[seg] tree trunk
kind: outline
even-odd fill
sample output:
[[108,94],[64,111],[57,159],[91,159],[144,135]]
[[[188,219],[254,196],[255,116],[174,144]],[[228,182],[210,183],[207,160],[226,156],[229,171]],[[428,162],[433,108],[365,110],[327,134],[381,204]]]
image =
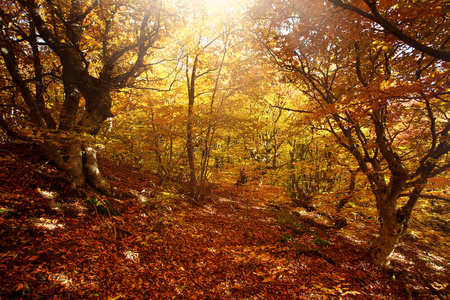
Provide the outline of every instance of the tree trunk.
[[372,245],[370,251],[370,255],[375,263],[383,267],[389,267],[390,258],[400,238],[406,230],[407,221],[401,209],[398,208],[397,203],[399,196],[404,189],[407,178],[407,176],[401,173],[393,173],[390,181],[386,189],[382,191],[379,189],[374,192],[377,202],[381,224],[380,233]]
[[[74,191],[85,188],[84,187],[87,182],[94,188],[101,193],[108,196],[114,196],[114,189],[103,176],[100,171],[97,163],[96,150],[86,141],[82,141],[81,136],[75,135],[68,141],[66,141],[67,146],[63,148],[61,152],[59,150],[53,142],[47,141],[41,144],[41,146],[44,150],[46,155],[55,162],[57,166],[66,172],[67,178],[71,183],[70,190]],[[62,153],[68,158],[64,161]]]
[[[99,56],[86,53],[83,37],[87,18],[97,18],[101,20],[103,16],[97,14],[97,9],[100,5],[99,1],[84,1],[80,0],[62,1],[42,1],[47,4],[34,0],[20,0],[12,3],[23,16],[21,24],[13,27],[13,20],[20,15],[12,13],[1,20],[0,55],[13,83],[10,87],[13,101],[19,91],[26,106],[20,108],[33,124],[33,130],[37,130],[44,138],[40,145],[46,155],[53,160],[58,167],[65,171],[67,178],[71,183],[71,190],[84,188],[86,181],[103,194],[111,195],[115,192],[101,174],[98,167],[95,150],[91,146],[91,137],[99,132],[101,124],[108,118],[113,116],[110,109],[112,104],[111,91],[124,87],[133,82],[138,75],[146,70],[144,59],[158,38],[158,32],[160,28],[159,15],[152,21],[154,11],[150,8],[146,9],[141,20],[133,19],[138,23],[142,20],[138,35],[140,39],[132,45],[116,46],[112,39],[112,25],[98,30],[97,40],[101,36],[102,52]],[[56,106],[52,106],[54,94],[60,96],[60,90],[52,85],[60,83],[52,77],[61,78],[64,88],[64,102],[57,118]],[[135,63],[127,67],[121,68],[121,56],[127,57],[128,53],[136,55]],[[17,30],[19,30],[23,43],[29,42],[31,50],[26,46],[22,49],[14,46],[17,41]],[[9,135],[19,137],[8,126],[4,119],[0,117],[0,125]],[[84,99],[84,112],[80,118],[81,95]],[[96,67],[90,68],[90,58],[95,61]],[[54,62],[48,61],[47,56],[56,58]],[[54,89],[52,93],[48,94],[46,89]],[[23,55],[27,56],[27,60],[19,59]],[[62,77],[58,76],[62,66]],[[119,68],[122,74],[115,71]],[[47,46],[41,49],[40,45]]]
[[97,161],[96,152],[94,148],[90,146],[85,146],[84,149],[86,160],[84,167],[85,167],[87,178],[95,188],[103,194],[109,196],[113,196],[113,191],[112,187],[108,181],[104,178],[99,169]]
[[100,127],[107,118],[114,117],[110,109],[111,109],[112,99],[110,94],[111,90],[109,86],[94,78],[91,78],[82,84],[78,85],[78,87],[85,100],[85,111],[78,125],[82,126],[84,131],[90,135],[97,135],[100,129]]
[[193,142],[192,131],[193,131],[191,122],[193,121],[188,120],[187,133],[187,152],[189,168],[190,172],[189,189],[189,195],[191,198],[195,198],[196,194],[196,173],[195,166],[194,147]]
[[382,213],[380,214],[383,220],[379,236],[376,239],[372,245],[369,253],[373,261],[378,265],[384,267],[388,267],[390,262],[390,258],[393,253],[398,242],[403,233],[404,233],[403,222],[398,222],[396,215],[396,210],[391,208],[386,209],[382,209]]
[[82,147],[81,140],[75,139],[68,145],[67,152],[68,158],[66,163],[70,166],[71,186],[71,191],[77,190],[84,187],[85,183],[85,178],[83,172],[83,166]]
[[187,56],[186,73],[188,93],[188,97],[189,101],[188,106],[187,134],[187,140],[186,144],[188,161],[190,173],[189,188],[189,196],[194,199],[196,198],[196,188],[197,182],[195,164],[194,141],[193,122],[194,112],[195,90],[196,70],[198,59],[198,55],[196,55],[192,67],[191,76],[189,76],[189,72],[188,68],[189,64],[189,60]]
[[61,109],[60,117],[59,130],[64,131],[68,131],[73,130],[77,120],[77,115],[81,98],[81,94],[75,84],[70,81],[70,77],[65,73],[69,72],[64,67],[63,72],[64,96],[64,100],[63,105]]

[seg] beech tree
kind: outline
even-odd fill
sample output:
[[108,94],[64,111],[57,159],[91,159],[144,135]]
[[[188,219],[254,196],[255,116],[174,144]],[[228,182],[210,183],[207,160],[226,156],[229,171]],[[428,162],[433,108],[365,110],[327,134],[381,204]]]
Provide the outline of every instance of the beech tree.
[[72,189],[82,188],[88,179],[97,189],[110,196],[114,191],[98,170],[93,139],[106,119],[111,118],[112,92],[132,86],[142,80],[142,74],[148,79],[150,68],[149,59],[157,47],[157,42],[164,29],[162,4],[158,1],[96,1],[69,0],[55,1],[15,0],[17,1],[0,1],[0,43],[3,73],[4,88],[2,94],[2,129],[10,137],[39,143],[46,153],[68,176],[72,184]]
[[335,5],[318,1],[259,1],[252,11],[252,16],[257,24],[257,33],[263,45],[285,75],[286,80],[292,83],[311,100],[305,109],[316,114],[314,126],[333,135],[336,142],[351,154],[359,169],[365,174],[374,196],[380,219],[380,234],[372,243],[370,254],[377,264],[386,266],[400,238],[406,231],[416,203],[422,195],[428,179],[444,174],[450,166],[448,153],[450,149],[449,82],[449,68],[445,46],[450,39],[447,28],[449,24],[447,5],[439,0],[425,3],[363,1],[365,2],[330,0]]

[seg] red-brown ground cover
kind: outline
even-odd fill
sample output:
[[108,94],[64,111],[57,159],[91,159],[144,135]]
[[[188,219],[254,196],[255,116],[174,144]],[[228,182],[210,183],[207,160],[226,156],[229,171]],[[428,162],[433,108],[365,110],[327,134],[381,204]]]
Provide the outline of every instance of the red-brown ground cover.
[[[202,203],[193,203],[184,197],[182,183],[161,183],[158,177],[100,159],[102,169],[111,182],[120,189],[136,196],[120,200],[103,197],[88,188],[85,194],[67,195],[68,184],[62,179],[49,179],[4,153],[0,153],[0,298],[45,299],[406,299],[411,296],[420,299],[433,299],[444,296],[416,292],[444,289],[449,274],[447,261],[439,259],[439,253],[430,253],[428,262],[417,258],[418,254],[430,250],[418,241],[408,240],[399,247],[399,251],[409,259],[394,259],[396,273],[384,271],[372,264],[367,254],[367,240],[374,232],[374,226],[354,221],[343,229],[337,230],[324,226],[317,214],[308,214],[292,207],[281,189],[269,186],[251,186],[238,187],[226,182],[213,184],[209,198]],[[42,171],[57,173],[51,165],[46,164],[36,148],[23,145],[1,145]],[[87,203],[85,199],[95,199],[103,204],[105,200],[120,212],[117,216],[103,215]]]

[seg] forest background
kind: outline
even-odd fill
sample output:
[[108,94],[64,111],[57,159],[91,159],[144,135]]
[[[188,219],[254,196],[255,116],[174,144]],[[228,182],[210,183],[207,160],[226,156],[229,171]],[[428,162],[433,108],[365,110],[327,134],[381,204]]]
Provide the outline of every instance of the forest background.
[[444,1],[326,1],[272,0],[250,1],[146,1],[138,0],[52,1],[18,0],[0,2],[1,98],[2,142],[21,141],[38,145],[70,182],[72,191],[78,191],[88,184],[107,196],[122,197],[122,193],[103,177],[97,163],[97,155],[159,175],[162,181],[177,181],[186,184],[186,195],[195,203],[207,199],[215,182],[222,180],[258,183],[285,188],[295,204],[311,210],[317,198],[336,207],[330,212],[340,225],[343,221],[341,210],[363,199],[372,203],[370,210],[381,232],[371,243],[370,255],[375,263],[386,267],[401,236],[406,233],[417,206],[443,205],[448,210],[450,132],[449,65],[449,3]]

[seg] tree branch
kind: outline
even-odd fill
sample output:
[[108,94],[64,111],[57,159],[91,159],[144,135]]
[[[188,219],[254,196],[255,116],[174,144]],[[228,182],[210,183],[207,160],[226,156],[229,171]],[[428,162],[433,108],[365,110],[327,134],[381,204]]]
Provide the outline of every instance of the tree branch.
[[289,111],[293,112],[304,113],[312,114],[315,112],[310,111],[295,109],[288,108],[276,105],[270,105],[270,108],[277,108],[277,109]]
[[[441,196],[430,194],[422,194],[418,197],[426,199],[434,199],[441,200],[446,202],[450,202],[450,198],[448,198]],[[403,193],[398,196],[400,197],[410,197],[411,195],[411,193]]]
[[401,29],[397,27],[392,24],[380,14],[376,7],[376,1],[364,1],[369,8],[372,14],[365,11],[347,3],[345,3],[341,0],[328,0],[333,4],[344,9],[352,11],[367,19],[369,19],[381,26],[388,32],[390,33],[406,44],[412,47],[417,50],[436,58],[450,63],[450,51],[446,51],[432,48],[405,34]]

